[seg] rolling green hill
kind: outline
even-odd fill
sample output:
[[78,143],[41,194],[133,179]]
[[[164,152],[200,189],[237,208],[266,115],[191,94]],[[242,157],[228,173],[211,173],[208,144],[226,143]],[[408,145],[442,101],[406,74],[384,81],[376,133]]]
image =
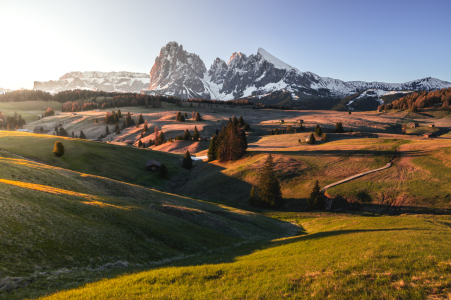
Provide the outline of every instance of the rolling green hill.
[[143,268],[192,255],[199,255],[240,244],[295,234],[300,230],[297,226],[249,212],[162,192],[93,175],[68,170],[22,159],[8,153],[0,152],[0,297],[4,296],[20,298],[24,295],[37,295],[49,289],[60,289],[80,282],[73,278],[66,286],[64,282],[53,283],[57,275],[69,273],[75,277],[83,275],[83,281],[93,276],[99,276],[101,271],[116,267]]

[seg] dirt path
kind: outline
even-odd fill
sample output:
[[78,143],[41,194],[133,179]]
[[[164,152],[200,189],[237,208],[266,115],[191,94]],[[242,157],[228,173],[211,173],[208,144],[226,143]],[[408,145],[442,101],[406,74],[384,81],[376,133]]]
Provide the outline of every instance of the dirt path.
[[388,168],[392,166],[393,160],[396,158],[397,154],[397,149],[395,149],[395,156],[383,167],[376,169],[357,174],[337,182],[333,183],[322,188],[321,191],[322,192],[324,193],[327,189],[350,181],[357,178],[364,176],[368,174],[380,171]]

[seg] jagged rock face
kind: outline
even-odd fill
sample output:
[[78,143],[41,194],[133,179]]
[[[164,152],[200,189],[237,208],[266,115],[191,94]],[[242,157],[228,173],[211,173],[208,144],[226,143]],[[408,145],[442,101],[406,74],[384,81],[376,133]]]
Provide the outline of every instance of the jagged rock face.
[[66,90],[78,89],[99,90],[107,91],[138,92],[148,87],[150,80],[147,74],[143,73],[124,72],[70,72],[60,77],[59,80],[43,82],[35,81],[34,84],[34,89],[46,91],[55,93]]
[[[322,77],[310,72],[303,72],[281,61],[259,47],[257,54],[248,56],[240,52],[234,52],[227,63],[217,57],[207,72],[203,63],[197,55],[186,52],[174,41],[163,47],[151,70],[151,83],[146,93],[171,95],[182,98],[197,97],[212,99],[228,100],[271,93],[276,91],[285,90],[293,93],[293,99],[300,94],[339,99],[369,89],[379,89],[389,91],[400,90],[430,90],[451,86],[451,83],[432,78],[426,78],[402,84],[390,84],[378,82],[366,82],[356,81],[346,82],[336,79]],[[186,59],[193,56],[192,60]]]
[[210,98],[210,94],[206,90],[203,83],[203,77],[207,70],[202,60],[195,54],[189,53],[183,50],[183,46],[179,45],[175,42],[171,42],[162,48],[159,55],[155,60],[155,62],[150,72],[150,82],[147,93],[150,94],[160,94],[171,95],[182,98],[200,97],[205,98]]

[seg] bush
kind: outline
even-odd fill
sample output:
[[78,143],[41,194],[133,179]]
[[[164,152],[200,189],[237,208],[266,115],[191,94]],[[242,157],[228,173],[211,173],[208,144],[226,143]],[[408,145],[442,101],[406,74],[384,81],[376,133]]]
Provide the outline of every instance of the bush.
[[167,178],[168,174],[169,170],[168,172],[168,168],[164,165],[166,164],[162,164],[159,170],[159,176],[162,178]]
[[58,157],[62,157],[64,155],[65,151],[64,145],[59,141],[57,141],[54,146],[53,153]]

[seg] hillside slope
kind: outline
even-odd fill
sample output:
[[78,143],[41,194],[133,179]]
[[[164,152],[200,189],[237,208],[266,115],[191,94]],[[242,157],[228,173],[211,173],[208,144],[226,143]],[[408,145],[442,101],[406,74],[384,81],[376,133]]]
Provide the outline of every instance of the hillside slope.
[[[81,278],[73,278],[68,282],[53,283],[59,275],[69,273],[86,274],[83,280],[89,280],[93,273],[119,267],[139,268],[157,265],[161,263],[226,247],[231,247],[238,243],[248,242],[296,234],[299,228],[289,223],[279,221],[253,213],[192,199],[84,173],[75,172],[19,158],[14,155],[0,151],[0,248],[0,297],[12,292],[21,294],[23,288],[32,283],[59,289],[65,286],[76,286]],[[48,290],[41,287],[31,287],[38,294]]]

